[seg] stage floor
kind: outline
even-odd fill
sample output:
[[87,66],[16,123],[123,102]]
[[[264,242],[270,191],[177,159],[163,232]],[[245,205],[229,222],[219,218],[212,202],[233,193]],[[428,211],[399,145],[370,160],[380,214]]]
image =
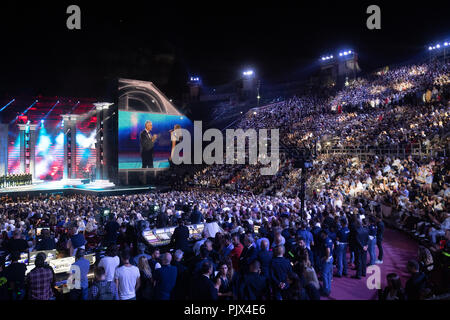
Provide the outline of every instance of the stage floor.
[[73,194],[109,195],[140,193],[163,190],[166,187],[146,186],[116,186],[108,181],[97,181],[87,184],[83,184],[80,179],[71,179],[73,180],[50,181],[33,181],[33,184],[24,186],[19,186],[4,188],[0,189],[0,196],[24,196],[28,195],[51,194],[55,193],[68,195]]

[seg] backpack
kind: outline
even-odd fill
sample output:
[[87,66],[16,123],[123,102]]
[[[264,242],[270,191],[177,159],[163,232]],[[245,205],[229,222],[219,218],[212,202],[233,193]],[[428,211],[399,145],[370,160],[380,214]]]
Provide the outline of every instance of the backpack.
[[98,283],[92,284],[98,288],[98,292],[96,297],[93,297],[97,300],[114,300],[115,296],[112,286],[112,282],[108,282],[104,283]]

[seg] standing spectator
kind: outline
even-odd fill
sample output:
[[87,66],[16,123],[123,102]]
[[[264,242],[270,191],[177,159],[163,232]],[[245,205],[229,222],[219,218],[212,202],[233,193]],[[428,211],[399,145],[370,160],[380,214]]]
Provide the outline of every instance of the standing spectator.
[[355,241],[356,258],[357,264],[357,271],[356,275],[351,278],[359,279],[366,276],[367,250],[368,248],[369,236],[368,231],[362,225],[361,221],[358,219],[355,223],[356,230]]
[[369,223],[368,232],[369,236],[368,249],[370,259],[369,266],[374,265],[376,260],[376,255],[375,248],[377,240],[376,236],[377,234],[377,228],[375,219],[372,215],[369,218]]
[[383,262],[383,248],[382,244],[384,233],[385,226],[381,216],[380,214],[378,217],[377,215],[377,230],[376,241],[379,253],[378,254],[378,259],[374,262],[377,264],[382,264]]
[[178,218],[178,225],[175,229],[173,234],[172,235],[171,240],[171,244],[173,244],[175,250],[181,250],[185,252],[189,249],[189,245],[188,241],[189,237],[189,229],[184,224],[184,220],[180,218],[179,220]]
[[8,282],[8,286],[11,293],[12,300],[23,300],[25,295],[25,281],[26,265],[23,263],[19,263],[20,257],[20,251],[14,251],[11,255],[11,264],[5,269],[4,274]]
[[247,234],[244,238],[244,246],[245,246],[240,256],[239,261],[239,273],[244,274],[248,272],[250,264],[257,258],[257,250],[254,244],[254,240],[252,236]]
[[230,275],[228,271],[228,266],[226,262],[223,262],[219,264],[218,273],[216,277],[216,284],[220,285],[219,286],[219,288],[218,295],[220,300],[229,300],[233,297],[232,282]]
[[198,208],[198,205],[196,205],[191,215],[191,224],[200,224],[203,220],[203,216],[201,212]]
[[27,241],[22,238],[22,233],[21,229],[15,229],[13,232],[13,237],[12,239],[8,241],[7,246],[9,254],[10,253],[17,251],[21,252],[20,253],[24,252],[28,252],[28,248],[29,248]]
[[118,222],[114,219],[114,215],[110,213],[108,221],[105,226],[105,236],[104,245],[106,246],[115,245],[117,241],[118,236],[118,232],[120,228],[120,226]]
[[42,252],[37,254],[35,261],[35,268],[28,274],[26,279],[28,286],[28,295],[29,299],[34,300],[55,300],[53,289],[55,285],[55,275],[53,269],[45,263],[46,258],[46,254]]
[[35,249],[37,251],[41,251],[52,250],[56,249],[56,243],[54,237],[50,234],[50,230],[48,229],[43,229],[42,231],[42,235],[41,239],[37,242]]
[[221,259],[226,259],[231,253],[234,248],[231,237],[228,233],[224,235],[223,240],[224,244],[223,248],[220,252],[220,255]]
[[261,273],[264,276],[268,279],[269,279],[269,269],[270,263],[273,257],[273,253],[269,250],[269,244],[268,240],[263,240],[260,245],[260,249],[257,253],[257,259],[260,263]]
[[122,261],[122,266],[116,269],[114,278],[117,287],[120,300],[136,300],[136,292],[140,286],[140,273],[138,268],[129,263],[130,258],[130,254],[129,250],[123,250],[121,255]]
[[326,230],[321,230],[321,243],[322,247],[319,252],[322,266],[321,268],[322,272],[323,285],[322,292],[323,296],[329,296],[331,291],[331,284],[333,273],[333,242],[328,236]]
[[284,257],[285,250],[284,246],[279,246],[274,249],[274,256],[270,263],[269,271],[273,289],[275,296],[275,300],[282,300],[282,291],[287,288],[287,284],[286,280],[287,278],[287,274],[292,271],[292,267],[289,260]]
[[74,226],[71,229],[71,236],[67,244],[67,249],[69,249],[69,252],[70,256],[75,256],[76,252],[79,248],[84,249],[85,249],[86,240],[85,239],[83,233],[78,232],[78,227]]
[[161,268],[161,264],[159,263],[160,255],[160,250],[157,248],[152,248],[151,257],[148,261],[150,267],[153,275],[155,274],[156,269],[157,269]]
[[117,289],[114,281],[106,281],[106,273],[104,268],[97,266],[94,271],[95,279],[89,291],[89,300],[119,300]]
[[202,265],[201,274],[194,279],[194,284],[191,289],[191,300],[218,300],[218,285],[213,283],[210,279],[210,277],[213,271],[213,265],[208,261]]
[[347,276],[347,255],[348,241],[350,232],[347,226],[347,222],[344,218],[341,221],[341,227],[337,233],[336,249],[337,265],[337,273],[336,277],[342,277],[342,275]]
[[172,261],[172,265],[177,268],[177,278],[175,286],[172,293],[173,300],[185,300],[188,295],[188,288],[189,284],[188,277],[188,269],[182,261],[184,253],[180,250],[176,250],[174,254],[174,260]]
[[177,278],[177,268],[171,265],[172,256],[169,252],[162,255],[162,263],[161,268],[156,269],[154,274],[155,292],[155,300],[170,300],[171,293],[175,286]]
[[240,241],[239,236],[237,233],[232,235],[232,243],[234,247],[229,256],[230,256],[231,260],[232,260],[233,268],[234,270],[239,271],[239,261],[241,254],[243,250],[243,246]]
[[138,262],[138,266],[140,273],[140,282],[141,284],[137,293],[137,300],[152,300],[154,292],[153,285],[153,277],[150,266],[149,266],[147,258],[145,256],[141,256]]
[[302,285],[301,281],[299,277],[296,273],[292,272],[290,272],[287,276],[287,281],[288,287],[283,294],[283,299],[286,300],[307,300],[307,295],[305,290]]
[[387,280],[388,284],[386,288],[382,291],[380,290],[379,300],[405,300],[405,296],[404,291],[402,288],[401,283],[399,276],[395,273],[391,273],[387,275]]
[[9,300],[8,286],[7,279],[5,275],[5,259],[2,255],[2,257],[0,257],[0,301],[5,301]]
[[106,255],[100,261],[98,265],[99,267],[103,267],[105,269],[106,275],[106,281],[111,282],[109,281],[114,281],[114,277],[116,269],[120,264],[120,259],[117,254],[115,245],[112,245],[107,248]]
[[259,300],[268,300],[270,297],[270,290],[269,279],[260,274],[260,264],[258,260],[254,260],[250,266],[248,273],[244,275],[239,283],[238,300],[250,300],[254,301]]
[[76,253],[76,262],[72,264],[71,269],[71,274],[74,275],[75,286],[70,292],[70,300],[88,300],[89,291],[88,280],[88,275],[90,264],[88,260],[84,258],[85,253],[84,249],[79,248]]
[[143,257],[147,260],[151,259],[151,256],[145,253],[145,251],[146,247],[144,243],[139,243],[138,246],[137,252],[138,254],[133,258],[132,263],[132,264],[137,266],[141,257]]
[[407,300],[420,300],[423,296],[424,291],[426,284],[426,277],[424,273],[419,271],[419,263],[414,260],[410,260],[407,264],[407,269],[411,276],[407,281],[405,287],[405,294]]

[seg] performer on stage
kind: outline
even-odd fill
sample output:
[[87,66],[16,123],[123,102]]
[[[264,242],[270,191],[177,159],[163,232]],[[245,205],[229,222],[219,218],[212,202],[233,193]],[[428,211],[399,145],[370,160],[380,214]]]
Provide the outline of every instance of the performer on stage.
[[182,137],[181,134],[181,130],[177,130],[177,129],[181,129],[181,126],[177,124],[176,123],[173,130],[170,130],[171,140],[172,145],[171,150],[171,154],[169,158],[169,161],[171,164],[173,156],[173,152],[177,142],[181,141]]
[[152,126],[152,122],[148,120],[148,121],[145,122],[145,129],[141,131],[140,136],[140,149],[142,160],[142,168],[153,168],[153,153],[154,143],[157,138],[157,134],[153,135],[151,134]]

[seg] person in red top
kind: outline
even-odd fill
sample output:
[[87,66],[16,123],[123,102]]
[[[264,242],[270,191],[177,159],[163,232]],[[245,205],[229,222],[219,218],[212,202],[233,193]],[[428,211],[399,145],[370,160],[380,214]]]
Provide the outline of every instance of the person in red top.
[[233,269],[236,271],[238,271],[239,267],[239,261],[241,254],[243,250],[243,246],[240,241],[239,235],[238,234],[234,234],[232,237],[232,241],[234,248],[231,252],[229,256],[230,257],[232,261]]

